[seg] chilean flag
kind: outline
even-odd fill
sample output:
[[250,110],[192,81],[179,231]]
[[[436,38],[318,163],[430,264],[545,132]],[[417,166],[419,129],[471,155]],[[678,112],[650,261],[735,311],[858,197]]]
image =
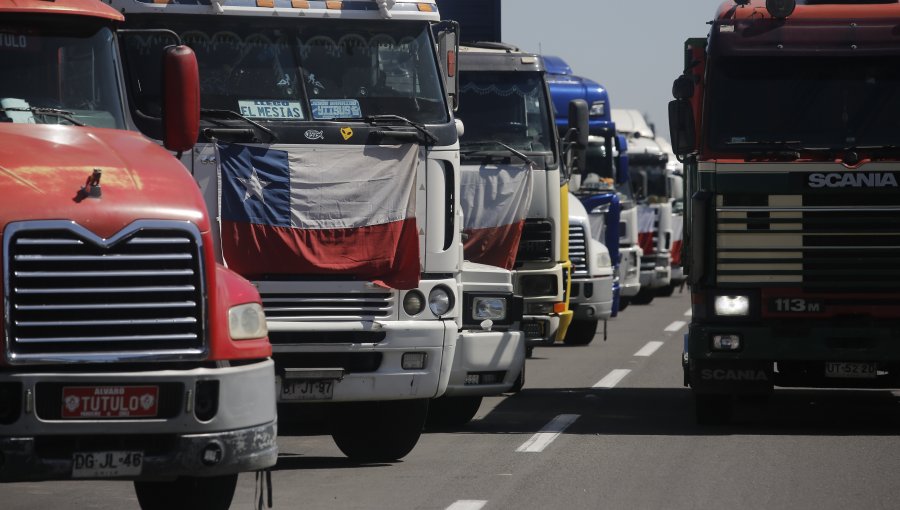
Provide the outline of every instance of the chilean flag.
[[656,253],[656,248],[653,237],[657,227],[656,222],[657,209],[651,207],[647,205],[638,205],[638,226],[639,234],[638,242],[645,255],[652,255]]
[[533,183],[531,168],[508,165],[464,165],[461,169],[460,199],[464,217],[464,231],[468,237],[464,244],[465,260],[509,269],[513,267],[528,210],[531,204]]
[[684,223],[681,219],[681,217],[676,217],[676,221],[673,221],[672,229],[673,233],[672,238],[672,244],[671,253],[673,266],[681,266],[682,264],[683,231]]
[[361,280],[380,282],[391,288],[409,289],[418,285],[420,271],[419,246],[415,215],[415,189],[417,168],[420,162],[418,146],[411,144],[396,146],[295,146],[283,148],[221,143],[216,145],[219,176],[222,251],[226,265],[245,277],[256,278],[268,276],[331,275],[352,276]]

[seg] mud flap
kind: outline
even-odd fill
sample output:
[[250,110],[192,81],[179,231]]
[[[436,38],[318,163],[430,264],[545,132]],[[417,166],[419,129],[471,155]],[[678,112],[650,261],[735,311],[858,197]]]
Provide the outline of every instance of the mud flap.
[[716,394],[749,395],[768,394],[773,390],[774,382],[774,366],[773,362],[734,360],[704,360],[690,359],[686,375],[694,392],[700,394]]

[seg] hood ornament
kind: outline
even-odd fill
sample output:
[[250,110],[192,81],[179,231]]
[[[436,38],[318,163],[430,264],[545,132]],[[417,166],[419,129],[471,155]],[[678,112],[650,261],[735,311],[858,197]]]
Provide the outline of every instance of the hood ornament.
[[102,169],[95,168],[92,173],[87,179],[85,183],[78,192],[74,200],[79,203],[86,198],[93,198],[98,199],[102,197],[102,190],[100,185],[100,181],[102,174]]

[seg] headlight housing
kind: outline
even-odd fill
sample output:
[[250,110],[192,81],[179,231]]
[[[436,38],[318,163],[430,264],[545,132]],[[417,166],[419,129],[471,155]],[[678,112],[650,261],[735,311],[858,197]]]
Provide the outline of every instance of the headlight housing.
[[478,296],[473,298],[472,309],[472,318],[478,321],[489,319],[493,321],[501,321],[506,319],[508,306],[507,299],[503,297]]
[[598,267],[608,267],[612,266],[611,258],[608,252],[605,251],[597,254],[596,262]]
[[715,297],[714,306],[715,315],[725,317],[742,317],[749,316],[750,312],[750,300],[749,296],[743,295],[729,296],[719,295]]
[[422,312],[425,306],[425,299],[423,294],[417,290],[413,290],[406,293],[403,300],[403,308],[405,313],[410,316],[415,316]]
[[558,294],[557,285],[557,277],[554,275],[528,275],[521,278],[521,293],[523,297],[544,296],[552,296]]
[[453,293],[443,285],[433,288],[429,294],[428,301],[429,308],[434,315],[440,317],[446,315],[453,307]]
[[265,337],[268,333],[266,321],[262,306],[258,303],[249,303],[230,307],[228,314],[229,322],[229,330],[231,338],[235,340],[257,339]]

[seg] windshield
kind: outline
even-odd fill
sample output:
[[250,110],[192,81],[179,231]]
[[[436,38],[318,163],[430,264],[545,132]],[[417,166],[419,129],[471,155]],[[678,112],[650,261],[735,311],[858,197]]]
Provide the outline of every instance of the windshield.
[[[350,119],[389,114],[398,115],[423,124],[448,123],[448,112],[427,22],[332,21],[219,16],[166,16],[135,16],[141,26],[169,28],[177,33],[197,54],[201,84],[201,108],[234,111],[258,122],[323,121],[337,118]],[[159,117],[159,77],[155,69],[144,64],[160,51],[162,44],[159,35],[131,35],[124,40],[127,64],[136,109],[147,116]]]
[[0,122],[43,124],[83,125],[108,128],[124,128],[122,105],[116,73],[112,31],[106,27],[65,28],[31,27],[26,24],[3,21],[0,25],[0,107]]
[[709,105],[707,109],[708,140],[711,148],[723,151],[752,148],[827,148],[897,145],[900,133],[900,57],[894,56],[825,58],[819,57],[727,57],[717,59],[711,70]]
[[635,193],[638,199],[655,201],[666,199],[668,194],[667,189],[667,176],[665,166],[639,165],[631,165],[631,174],[636,177],[635,182]]
[[547,154],[555,153],[551,131],[553,127],[542,75],[537,72],[462,72],[460,76],[460,105],[457,115],[465,124],[465,131],[460,140],[462,150],[503,150],[495,141],[502,142],[526,154],[542,153]]
[[614,180],[614,164],[613,159],[609,153],[608,141],[604,138],[598,140],[592,140],[588,145],[586,152],[586,166],[585,171],[588,178],[592,173],[601,179]]

